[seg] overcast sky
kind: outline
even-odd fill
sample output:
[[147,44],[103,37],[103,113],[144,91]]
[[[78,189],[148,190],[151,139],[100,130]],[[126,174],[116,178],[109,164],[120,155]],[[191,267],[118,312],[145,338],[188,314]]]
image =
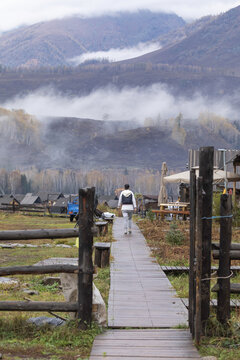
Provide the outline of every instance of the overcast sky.
[[174,12],[186,19],[191,19],[198,18],[205,15],[212,14],[218,14],[239,5],[239,1],[229,0],[167,0],[122,0],[115,2],[111,0],[27,0],[0,0],[0,31],[4,31],[9,30],[23,24],[32,24],[40,21],[44,21],[71,15],[76,14],[80,14],[84,16],[89,16],[113,13],[117,11],[134,11],[140,9],[148,9],[154,11]]

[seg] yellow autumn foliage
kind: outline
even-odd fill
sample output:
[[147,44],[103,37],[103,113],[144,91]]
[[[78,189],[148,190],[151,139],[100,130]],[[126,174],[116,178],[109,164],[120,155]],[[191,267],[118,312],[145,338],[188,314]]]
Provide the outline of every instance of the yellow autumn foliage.
[[39,135],[41,123],[33,116],[29,114],[25,113],[25,111],[21,109],[17,110],[8,110],[4,108],[0,107],[0,130],[2,135],[5,136],[19,144],[24,144],[29,145],[34,143],[35,146],[40,144],[40,140]]
[[220,135],[226,140],[234,144],[238,141],[240,134],[239,130],[226,118],[209,112],[204,112],[206,113],[200,113],[198,120],[200,125],[204,126],[206,128],[212,132],[213,134]]

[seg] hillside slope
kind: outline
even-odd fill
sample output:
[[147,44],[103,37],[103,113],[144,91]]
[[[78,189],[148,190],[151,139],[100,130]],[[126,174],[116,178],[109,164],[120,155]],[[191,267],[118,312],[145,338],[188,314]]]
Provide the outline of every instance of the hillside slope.
[[234,69],[240,70],[240,64],[239,60],[240,52],[239,40],[240,36],[240,5],[223,14],[207,24],[201,29],[180,42],[166,49],[159,50],[145,55],[133,60],[135,62],[150,62],[154,64],[159,63],[163,63],[183,65],[193,65],[217,68]]
[[21,111],[5,111],[0,108],[0,159],[1,167],[11,170],[16,168],[21,169],[31,168],[33,166],[39,169],[63,169],[124,168],[128,167],[139,168],[160,169],[162,161],[167,161],[171,168],[179,168],[185,165],[188,155],[188,149],[211,145],[217,148],[232,148],[240,145],[240,132],[238,128],[222,118],[212,116],[208,114],[200,119],[180,126],[176,119],[169,120],[167,127],[160,124],[143,127],[136,123],[120,121],[100,121],[88,119],[68,118],[50,118],[40,121]]
[[173,14],[153,13],[149,11],[140,11],[136,13],[120,13],[113,16],[103,16],[95,18],[88,18],[72,17],[40,23],[8,32],[0,37],[0,62],[2,65],[14,67],[23,65],[28,67],[31,66],[48,66],[67,65],[69,59],[87,52],[108,50],[111,48],[120,48],[133,46],[141,42],[146,42],[177,28],[182,27],[185,23],[183,19]]
[[164,34],[157,38],[156,41],[161,44],[162,48],[164,48],[170,46],[183,40],[192,35],[203,28],[212,21],[216,19],[218,17],[216,16],[206,16],[189,23],[185,24],[184,26],[170,32],[166,34]]

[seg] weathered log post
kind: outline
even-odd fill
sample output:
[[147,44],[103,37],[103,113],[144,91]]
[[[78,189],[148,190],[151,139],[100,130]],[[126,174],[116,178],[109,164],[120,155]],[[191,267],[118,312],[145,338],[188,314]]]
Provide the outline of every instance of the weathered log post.
[[195,258],[196,254],[195,253],[196,231],[196,178],[195,171],[191,169],[190,176],[190,244],[189,277],[189,307],[188,311],[189,325],[192,336],[194,339],[194,333],[195,331],[194,320],[196,308],[196,298],[195,267]]
[[81,329],[85,329],[91,324],[92,312],[92,294],[93,272],[92,252],[93,244],[93,234],[92,230],[93,226],[94,202],[95,188],[89,188],[85,189],[79,189],[79,217],[78,221],[79,225],[79,253],[78,276],[78,314],[79,326]]
[[218,287],[219,285],[218,296],[217,319],[223,324],[226,324],[230,317],[230,261],[230,253],[232,230],[232,197],[224,193],[221,197],[221,204],[220,213],[221,217],[220,224],[220,250],[219,252]]
[[202,228],[202,279],[208,279],[203,281],[202,280],[201,289],[201,317],[203,325],[208,319],[210,314],[210,288],[211,266],[211,249],[212,227],[212,217],[213,183],[213,169],[214,147],[201,147],[199,155],[199,176],[203,178],[203,194],[202,215],[203,219]]
[[104,243],[98,242],[94,244],[95,251],[94,264],[100,268],[103,268],[109,266],[110,260],[110,253],[111,243]]
[[195,327],[194,331],[195,339],[196,344],[199,345],[200,343],[202,332],[202,310],[201,306],[202,298],[202,236],[203,222],[202,218],[203,204],[203,181],[202,177],[197,178],[196,195],[196,203],[197,207],[196,216],[196,250],[195,248],[196,254],[196,290],[195,288],[196,296],[196,304],[195,323]]

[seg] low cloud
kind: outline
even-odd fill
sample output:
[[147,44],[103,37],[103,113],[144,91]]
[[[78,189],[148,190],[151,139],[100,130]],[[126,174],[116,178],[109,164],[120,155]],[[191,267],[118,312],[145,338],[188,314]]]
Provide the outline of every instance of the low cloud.
[[98,16],[105,14],[112,14],[121,11],[128,11],[132,12],[141,9],[148,9],[155,12],[173,12],[185,18],[198,18],[205,15],[214,14],[218,14],[239,5],[239,1],[233,0],[202,0],[199,4],[199,0],[171,0],[167,1],[163,0],[123,0],[116,2],[109,0],[94,0],[90,1],[86,0],[56,0],[52,1],[46,0],[37,1],[27,0],[11,0],[0,2],[0,31],[6,31],[24,24],[28,25],[43,21],[74,15],[79,15],[87,17]]
[[69,61],[75,65],[78,65],[84,63],[85,61],[92,60],[108,60],[109,62],[120,61],[130,59],[149,53],[157,50],[161,48],[161,45],[158,43],[152,43],[148,44],[144,43],[140,43],[136,46],[127,48],[111,48],[111,49],[107,51],[89,52],[73,58],[69,60]]
[[232,119],[236,119],[238,114],[228,98],[221,98],[221,101],[211,100],[199,94],[195,94],[191,99],[184,97],[176,97],[172,95],[168,88],[161,84],[157,84],[147,87],[125,88],[121,90],[111,86],[94,91],[88,95],[80,97],[74,97],[62,96],[51,89],[42,89],[23,97],[19,97],[0,105],[10,109],[23,109],[27,112],[38,117],[46,117],[50,116],[88,118],[99,120],[105,119],[114,120],[133,120],[141,122],[150,117],[155,118],[160,116],[163,120],[176,116],[181,112],[184,118],[192,119],[196,119],[201,112],[211,112]]

